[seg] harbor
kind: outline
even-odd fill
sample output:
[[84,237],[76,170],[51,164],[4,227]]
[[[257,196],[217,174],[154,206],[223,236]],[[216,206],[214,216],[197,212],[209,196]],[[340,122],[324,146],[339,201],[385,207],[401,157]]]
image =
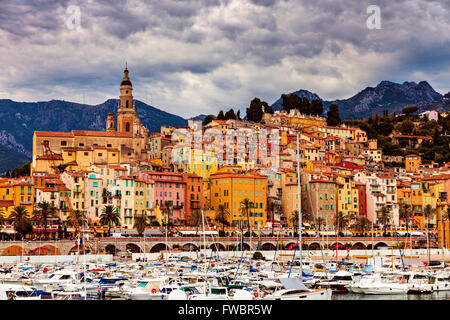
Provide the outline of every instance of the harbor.
[[402,250],[370,250],[334,250],[301,251],[295,250],[257,251],[221,251],[205,250],[193,252],[162,251],[158,253],[134,253],[125,258],[119,256],[90,254],[59,256],[0,256],[0,300],[7,300],[347,300],[351,299],[374,300],[450,300],[450,250],[431,249],[428,255],[426,249]]

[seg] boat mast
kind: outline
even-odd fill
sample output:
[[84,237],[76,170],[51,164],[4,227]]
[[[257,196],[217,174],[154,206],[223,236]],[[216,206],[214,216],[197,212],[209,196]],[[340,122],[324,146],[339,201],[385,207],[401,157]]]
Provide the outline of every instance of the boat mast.
[[203,235],[204,249],[205,267],[205,273],[204,286],[204,290],[205,296],[207,293],[206,288],[207,274],[208,266],[206,256],[206,236],[205,229],[204,216],[204,212],[202,209],[202,223]]
[[299,239],[300,262],[300,279],[302,280],[303,271],[302,266],[302,221],[301,202],[301,198],[300,167],[300,162],[299,157],[300,159],[299,150],[299,134],[297,131],[297,188],[298,202],[299,229],[298,233]]

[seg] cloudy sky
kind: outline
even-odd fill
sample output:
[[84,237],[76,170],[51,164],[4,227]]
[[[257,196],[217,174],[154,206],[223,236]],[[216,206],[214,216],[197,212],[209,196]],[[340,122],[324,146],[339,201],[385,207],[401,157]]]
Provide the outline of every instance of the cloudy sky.
[[[0,54],[2,65],[0,76],[0,97],[21,101],[39,101],[57,99],[97,104],[109,98],[117,98],[124,65],[128,62],[135,98],[172,113],[186,117],[217,112],[224,107],[244,107],[256,96],[272,104],[282,93],[303,89],[313,91],[324,99],[348,98],[368,86],[376,86],[382,79],[398,82],[427,80],[436,91],[443,93],[450,91],[450,0],[433,1],[419,0],[394,1],[390,0],[357,1],[263,0],[154,0],[144,1],[68,0],[0,0]],[[367,20],[374,22],[367,10],[370,4],[380,7],[381,29],[368,29]]]

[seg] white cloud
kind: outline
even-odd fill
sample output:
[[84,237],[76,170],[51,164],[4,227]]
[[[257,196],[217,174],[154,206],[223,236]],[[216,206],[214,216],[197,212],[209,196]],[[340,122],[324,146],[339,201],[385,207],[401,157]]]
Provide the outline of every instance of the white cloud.
[[3,3],[0,15],[0,54],[4,68],[0,75],[0,97],[23,101],[59,99],[81,102],[96,104],[117,96],[124,62],[128,61],[136,98],[145,102],[150,95],[153,106],[188,118],[200,113],[217,113],[220,108],[247,105],[252,98],[257,96],[271,103],[283,93],[303,89],[314,92],[325,99],[346,98],[385,79],[399,82],[427,80],[434,88],[442,93],[448,91],[450,63],[449,3],[422,0],[395,2],[377,1],[381,9],[382,30],[369,30],[366,26],[366,9],[370,2],[303,1],[273,0],[185,1],[130,1],[126,4],[97,1],[77,1],[81,9],[81,30],[68,30],[65,25],[66,9],[73,1],[16,2],[11,0]]

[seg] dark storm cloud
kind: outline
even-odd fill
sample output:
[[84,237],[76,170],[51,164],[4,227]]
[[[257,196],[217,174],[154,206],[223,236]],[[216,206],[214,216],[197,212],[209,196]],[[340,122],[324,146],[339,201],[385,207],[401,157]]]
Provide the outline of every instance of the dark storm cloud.
[[[324,98],[344,98],[384,79],[428,80],[435,89],[448,90],[450,63],[450,1],[405,0],[400,1],[376,0],[372,1],[244,0],[191,0],[109,1],[105,0],[27,1],[11,1],[0,1],[0,54],[6,70],[0,76],[0,92],[8,92],[6,97],[27,100],[79,97],[77,87],[85,90],[100,101],[116,92],[124,62],[128,61],[134,86],[152,90],[153,102],[165,106],[170,112],[179,112],[180,106],[192,113],[214,113],[223,105],[245,105],[256,95],[270,102],[284,92],[304,88],[315,92]],[[370,31],[365,23],[368,17],[367,8],[371,4],[380,6],[382,29]],[[68,5],[79,5],[81,12],[81,29],[74,31],[66,27]],[[137,97],[143,93],[136,90]]]

